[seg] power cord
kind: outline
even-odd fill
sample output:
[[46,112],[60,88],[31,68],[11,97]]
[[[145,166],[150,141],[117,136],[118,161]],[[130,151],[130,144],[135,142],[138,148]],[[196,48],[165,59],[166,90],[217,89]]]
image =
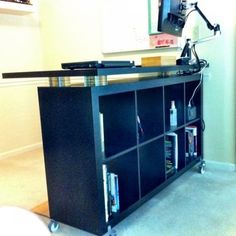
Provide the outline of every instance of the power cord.
[[[207,64],[206,60],[203,60],[205,64],[204,65],[200,70],[199,72],[200,74],[200,80],[198,84],[195,88],[193,92],[191,97],[190,98],[188,103],[188,107],[191,107],[192,105],[192,101],[198,89],[202,83],[203,79],[203,72],[208,66],[208,62]],[[199,60],[199,65],[201,65],[201,63]]]

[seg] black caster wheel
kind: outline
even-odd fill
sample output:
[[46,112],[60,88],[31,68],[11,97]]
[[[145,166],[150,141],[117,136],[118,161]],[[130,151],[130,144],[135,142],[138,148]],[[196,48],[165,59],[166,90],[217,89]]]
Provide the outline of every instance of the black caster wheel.
[[202,175],[203,174],[205,173],[205,169],[206,165],[205,160],[204,162],[203,160],[199,166],[199,171]]
[[108,226],[108,236],[117,236],[117,235],[115,230],[110,227],[112,226]]
[[51,220],[48,225],[49,230],[52,234],[53,233],[57,232],[60,227],[60,224],[57,222],[53,220]]

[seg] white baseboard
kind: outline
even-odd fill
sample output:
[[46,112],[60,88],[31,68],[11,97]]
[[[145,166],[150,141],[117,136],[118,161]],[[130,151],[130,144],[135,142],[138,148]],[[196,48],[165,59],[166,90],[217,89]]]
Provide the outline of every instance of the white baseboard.
[[0,153],[0,160],[2,160],[9,157],[14,156],[25,153],[26,152],[32,151],[36,149],[42,148],[42,143],[40,142],[41,143],[37,143],[30,145],[29,145],[22,147],[18,148],[5,152]]
[[233,163],[221,162],[210,160],[205,160],[206,162],[206,167],[222,170],[235,172],[236,170],[236,164]]

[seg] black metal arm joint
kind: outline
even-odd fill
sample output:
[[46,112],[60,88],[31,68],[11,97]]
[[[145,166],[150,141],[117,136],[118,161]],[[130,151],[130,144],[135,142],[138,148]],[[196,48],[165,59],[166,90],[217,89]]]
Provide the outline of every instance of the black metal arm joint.
[[199,3],[196,2],[191,4],[194,8],[196,10],[206,23],[208,28],[211,30],[214,30],[214,32],[219,31],[220,31],[220,26],[218,24],[215,26],[210,23],[210,22],[200,9],[197,4]]

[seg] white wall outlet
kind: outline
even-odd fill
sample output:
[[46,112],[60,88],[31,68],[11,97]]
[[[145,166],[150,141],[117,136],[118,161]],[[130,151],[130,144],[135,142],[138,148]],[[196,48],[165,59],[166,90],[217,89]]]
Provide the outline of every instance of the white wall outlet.
[[199,26],[195,25],[193,28],[192,33],[192,39],[194,40],[198,40],[199,38]]

